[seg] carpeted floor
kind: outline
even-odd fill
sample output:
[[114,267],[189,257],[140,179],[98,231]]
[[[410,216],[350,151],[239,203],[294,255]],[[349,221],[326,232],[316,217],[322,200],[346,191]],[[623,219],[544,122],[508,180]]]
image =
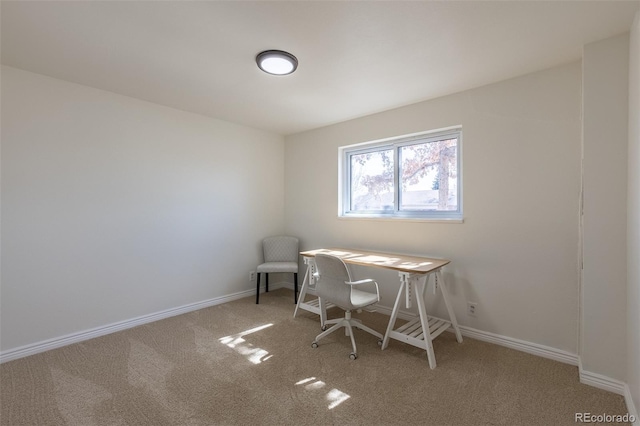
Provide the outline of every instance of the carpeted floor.
[[[445,333],[433,342],[439,367],[430,371],[424,351],[392,340],[385,351],[380,350],[375,337],[356,330],[359,359],[350,361],[350,339],[339,332],[324,339],[316,350],[310,345],[319,331],[319,317],[305,311],[294,320],[292,291],[280,289],[261,296],[260,306],[251,297],[182,315],[0,365],[0,425],[447,425],[575,425],[575,413],[627,414],[623,397],[578,383],[578,368],[468,338],[458,345],[452,333]],[[365,312],[355,316],[384,334],[388,316]],[[329,317],[342,313],[334,308]]]

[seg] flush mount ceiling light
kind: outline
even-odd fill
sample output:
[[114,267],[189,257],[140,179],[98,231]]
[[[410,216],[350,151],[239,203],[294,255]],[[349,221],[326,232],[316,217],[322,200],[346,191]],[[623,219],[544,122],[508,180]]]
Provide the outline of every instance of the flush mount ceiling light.
[[278,50],[269,50],[259,53],[256,57],[256,63],[261,70],[267,73],[275,75],[287,75],[293,73],[296,69],[298,65],[298,62],[296,57],[290,53]]

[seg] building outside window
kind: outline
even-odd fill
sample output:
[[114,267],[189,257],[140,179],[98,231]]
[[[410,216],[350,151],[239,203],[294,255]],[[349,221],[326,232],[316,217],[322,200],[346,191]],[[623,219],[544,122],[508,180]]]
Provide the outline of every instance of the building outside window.
[[430,132],[348,146],[340,148],[340,217],[378,217],[444,220],[462,220],[461,154],[462,132],[460,126],[442,131]]

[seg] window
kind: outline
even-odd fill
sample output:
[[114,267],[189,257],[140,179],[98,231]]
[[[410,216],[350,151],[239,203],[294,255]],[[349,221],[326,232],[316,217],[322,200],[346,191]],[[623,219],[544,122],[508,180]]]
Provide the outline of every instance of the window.
[[379,217],[462,220],[461,175],[461,128],[457,127],[443,131],[432,132],[349,146],[340,148],[340,215],[344,217]]

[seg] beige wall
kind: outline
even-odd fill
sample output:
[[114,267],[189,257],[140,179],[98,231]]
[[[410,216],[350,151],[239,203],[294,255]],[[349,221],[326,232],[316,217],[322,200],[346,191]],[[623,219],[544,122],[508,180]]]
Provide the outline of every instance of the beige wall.
[[627,340],[628,344],[627,359],[627,381],[636,410],[640,408],[640,12],[637,12],[630,34],[629,103],[629,138],[628,161],[628,178],[627,251]]
[[3,66],[2,71],[2,219],[1,342],[3,351],[192,303],[251,289],[247,274],[261,260],[260,238],[284,230],[284,141],[280,136]]
[[584,202],[583,231],[583,258],[581,332],[581,360],[583,370],[622,381],[626,381],[626,279],[627,183],[629,35],[625,34],[585,46],[583,60],[583,163]]
[[[449,96],[286,137],[286,230],[299,236],[305,249],[332,246],[342,246],[449,258],[453,261],[446,274],[454,300],[454,307],[460,323],[477,329],[547,346],[575,354],[577,350],[579,276],[578,272],[581,111],[581,63],[567,65]],[[464,224],[342,219],[337,218],[338,147],[351,144],[462,124]],[[380,280],[383,287],[381,304],[390,307],[398,285],[397,275],[372,269],[360,269],[356,275],[369,275]],[[467,301],[478,302],[477,318],[466,315]],[[443,315],[440,302],[437,308],[430,306],[431,311]]]

